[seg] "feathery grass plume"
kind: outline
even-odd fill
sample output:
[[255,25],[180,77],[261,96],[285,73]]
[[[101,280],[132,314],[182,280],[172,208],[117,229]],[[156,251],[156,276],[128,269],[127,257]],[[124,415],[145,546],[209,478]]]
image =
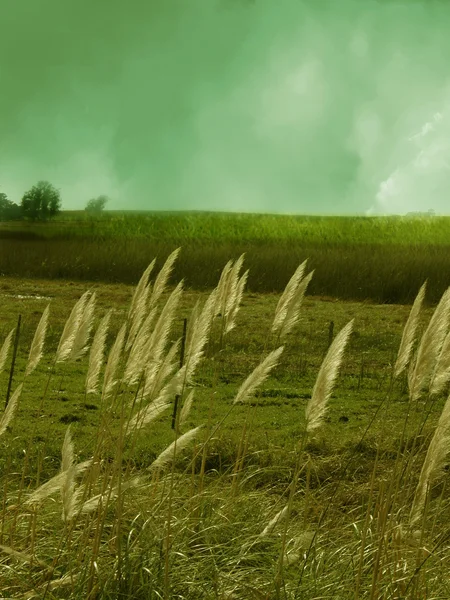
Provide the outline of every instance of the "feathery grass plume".
[[182,428],[184,424],[185,424],[190,412],[193,403],[194,395],[195,390],[191,390],[184,402],[181,410],[179,416],[179,427]]
[[320,426],[328,407],[328,401],[331,395],[333,386],[341,364],[344,350],[353,327],[354,319],[352,319],[336,336],[329,348],[320,368],[312,393],[312,395],[306,406],[305,412],[306,420],[306,430],[308,433]]
[[32,373],[39,363],[43,354],[43,347],[47,328],[50,304],[49,306],[48,304],[42,315],[34,335],[30,350],[27,364],[25,372],[25,377]]
[[132,297],[128,314],[127,320],[131,323],[133,322],[137,308],[142,301],[142,295],[146,300],[146,289],[149,285],[149,281],[151,273],[155,265],[156,259],[154,259],[145,270],[140,279],[136,287]]
[[150,466],[149,469],[158,469],[166,467],[171,461],[183,451],[196,436],[203,426],[201,425],[190,430],[179,437],[173,442],[163,451],[160,454]]
[[192,383],[192,379],[195,371],[204,354],[204,348],[208,340],[212,325],[214,316],[214,309],[217,296],[217,288],[215,288],[208,297],[203,307],[202,311],[198,315],[198,304],[194,308],[188,332],[186,344],[185,362],[186,368],[186,383]]
[[74,361],[82,357],[88,350],[90,337],[93,325],[96,299],[96,293],[94,292],[85,304],[78,328],[77,328],[70,353],[68,357],[68,361]]
[[129,327],[129,331],[125,347],[126,353],[130,350],[135,340],[139,330],[142,324],[145,319],[147,311],[147,304],[151,288],[151,284],[148,284],[142,291],[138,298],[131,322]]
[[308,285],[312,278],[314,273],[314,269],[301,281],[291,298],[286,308],[286,313],[279,330],[279,339],[281,339],[287,335],[293,328],[299,319],[301,305]]
[[421,287],[416,297],[412,307],[407,321],[404,328],[400,345],[394,369],[394,377],[398,377],[406,367],[410,358],[415,339],[421,309],[425,295],[427,282],[425,281]]
[[431,484],[442,474],[446,461],[446,457],[450,448],[450,395],[446,401],[435,431],[431,441],[423,464],[415,494],[410,514],[409,524],[412,526],[419,521],[422,515],[425,504],[427,492]]
[[152,330],[153,322],[157,313],[157,309],[155,306],[147,316],[144,322],[138,331],[130,350],[124,372],[123,381],[129,385],[133,385],[137,383],[144,370],[147,357],[146,352],[147,345],[149,341]]
[[176,357],[179,351],[181,338],[175,341],[164,358],[157,362],[152,363],[148,368],[146,372],[146,377],[143,389],[143,397],[152,399],[158,394],[167,378],[175,371],[179,364],[179,361]]
[[220,314],[224,317],[225,308],[227,295],[228,294],[230,273],[233,264],[233,260],[229,260],[224,267],[221,273],[217,287],[217,293],[215,305],[214,310],[214,317]]
[[418,347],[416,361],[409,380],[410,399],[413,401],[417,399],[425,388],[429,383],[447,332],[449,322],[450,300],[450,288],[447,288],[436,308],[427,328],[424,333]]
[[72,350],[74,340],[82,319],[84,311],[84,308],[90,294],[90,291],[86,291],[81,297],[74,306],[65,324],[59,343],[56,353],[56,362],[58,363],[67,360]]
[[272,326],[271,331],[274,332],[278,331],[281,327],[286,316],[288,307],[299,285],[304,273],[307,262],[307,258],[303,263],[299,265],[286,286],[278,302],[275,312],[274,320]]
[[137,429],[140,429],[148,425],[156,420],[171,406],[171,401],[174,395],[170,395],[170,399],[166,397],[166,394],[161,394],[161,396],[157,398],[147,406],[137,412],[130,421],[125,434],[128,435]]
[[443,342],[431,380],[430,391],[430,395],[437,395],[443,391],[446,385],[450,380],[450,331],[448,331]]
[[16,389],[14,393],[10,399],[6,408],[0,419],[0,436],[5,432],[11,421],[14,415],[17,408],[19,399],[22,391],[23,384],[20,384]]
[[229,315],[236,302],[237,298],[238,287],[240,271],[242,267],[245,256],[244,252],[236,261],[231,268],[228,280],[228,289],[225,301],[224,313],[227,317]]
[[227,319],[224,333],[226,334],[233,329],[236,325],[236,317],[239,310],[242,299],[245,286],[249,273],[248,269],[239,279],[236,286],[236,291],[234,295],[234,303],[227,314]]
[[180,281],[169,297],[156,323],[152,333],[146,346],[144,354],[146,358],[147,364],[145,368],[145,372],[146,380],[150,375],[152,365],[160,361],[175,317],[176,312],[183,290],[183,281]]
[[258,538],[263,538],[270,534],[274,529],[278,523],[282,521],[286,515],[288,511],[289,505],[287,505],[282,509],[280,510],[259,535]]
[[11,344],[12,338],[15,331],[14,327],[9,333],[6,338],[1,348],[0,353],[0,372],[2,371],[5,365]]
[[109,354],[107,364],[105,369],[102,393],[102,400],[106,399],[111,395],[118,380],[117,372],[121,357],[126,333],[126,323],[124,323],[118,333]]
[[244,402],[252,395],[254,391],[268,376],[270,372],[277,364],[280,356],[285,347],[281,346],[270,353],[254,370],[247,378],[240,387],[233,401],[233,404]]
[[85,388],[87,394],[92,393],[96,393],[98,390],[100,370],[104,359],[104,351],[108,327],[112,312],[110,309],[101,320],[94,337],[90,352],[88,372],[87,372]]
[[[80,510],[81,514],[88,514],[98,509],[98,508],[101,503],[105,505],[115,500],[119,497],[119,485],[115,485],[112,489],[100,494],[98,494],[85,501]],[[144,478],[141,476],[135,476],[123,482],[122,480],[120,489],[122,493],[129,489],[134,488],[144,483]]]
[[173,266],[180,252],[180,248],[178,248],[170,254],[155,280],[152,293],[150,297],[149,304],[149,311],[156,305],[164,291],[166,287],[168,281],[173,269]]
[[[40,486],[29,496],[25,502],[26,505],[32,505],[41,503],[45,499],[58,491],[60,491],[65,479],[66,472],[61,470],[59,473]],[[88,460],[75,465],[75,475],[78,476],[87,470],[92,465],[92,459]]]

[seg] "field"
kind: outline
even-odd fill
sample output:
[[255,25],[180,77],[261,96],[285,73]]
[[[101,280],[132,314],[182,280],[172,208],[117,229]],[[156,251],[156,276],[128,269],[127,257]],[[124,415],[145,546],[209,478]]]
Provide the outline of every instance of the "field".
[[[162,240],[159,257],[149,277],[151,287],[134,285],[153,257],[150,253],[133,286],[122,282],[44,279],[4,276],[0,280],[3,311],[0,346],[22,317],[15,360],[13,335],[0,378],[0,390],[6,399],[12,364],[14,368],[9,404],[0,420],[0,476],[2,484],[0,579],[4,598],[193,599],[446,598],[450,596],[448,527],[447,454],[450,438],[448,396],[450,304],[445,273],[441,274],[442,292],[438,295],[429,278],[424,302],[415,317],[410,305],[374,302],[365,283],[361,301],[314,293],[314,281],[321,274],[309,258],[286,298],[285,312],[278,303],[292,274],[307,257],[302,252],[288,274],[278,273],[277,291],[261,293],[247,284],[241,297],[238,283],[251,261],[239,265],[236,244],[211,278],[208,289],[196,289],[187,276],[183,289],[177,286],[186,267],[183,247],[165,287],[161,275],[169,246]],[[86,375],[95,363],[100,369],[97,392],[86,392]],[[411,305],[428,274],[420,273],[407,285]],[[103,350],[98,344],[100,326],[107,312],[111,311]],[[187,326],[182,364],[192,375],[180,369],[185,318]],[[234,269],[221,271],[229,258],[234,259]],[[282,329],[271,331],[276,313]],[[48,304],[48,326],[41,318]],[[385,241],[386,254],[393,252],[391,242]],[[406,323],[410,344],[402,336]],[[410,247],[404,242],[405,265]],[[417,242],[432,247],[425,236]]]
[[64,213],[57,221],[49,223],[29,223],[17,222],[0,224],[0,273],[6,276],[52,278],[134,284],[154,256],[160,260],[181,245],[183,251],[175,267],[174,280],[185,279],[186,286],[195,289],[211,289],[216,283],[224,264],[246,252],[246,264],[250,271],[247,287],[250,292],[280,292],[299,263],[308,257],[310,269],[316,269],[310,290],[310,294],[353,300],[371,299],[380,303],[410,303],[424,280],[429,279],[429,301],[437,302],[449,283],[447,275],[450,271],[450,219],[445,217],[419,218],[397,217],[317,217],[266,215],[195,213],[107,213],[100,219],[89,218],[84,212]]

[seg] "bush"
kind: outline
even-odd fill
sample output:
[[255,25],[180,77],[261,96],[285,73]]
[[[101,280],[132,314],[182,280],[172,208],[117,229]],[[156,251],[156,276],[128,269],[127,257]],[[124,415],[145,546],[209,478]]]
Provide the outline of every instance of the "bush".
[[4,221],[20,219],[22,215],[21,207],[16,204],[8,199],[6,193],[0,193],[0,220]]
[[104,195],[101,195],[96,198],[89,200],[84,210],[90,213],[98,214],[103,212],[106,205],[108,201],[108,197]]

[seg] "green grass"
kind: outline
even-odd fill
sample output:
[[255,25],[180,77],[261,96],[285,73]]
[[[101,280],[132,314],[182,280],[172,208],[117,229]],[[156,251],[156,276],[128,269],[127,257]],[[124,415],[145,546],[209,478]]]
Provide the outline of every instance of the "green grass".
[[[3,311],[2,340],[22,314],[23,323],[13,389],[22,379],[31,340],[43,309],[50,301],[51,313],[44,358],[25,385],[17,416],[0,440],[0,475],[3,491],[0,543],[28,557],[0,554],[1,591],[6,597],[52,598],[230,598],[355,598],[355,586],[360,586],[356,598],[448,597],[446,519],[449,501],[445,480],[433,487],[427,521],[422,527],[423,540],[417,546],[398,536],[398,524],[406,519],[427,445],[441,410],[445,396],[409,405],[405,375],[389,391],[391,372],[410,307],[399,305],[377,305],[371,302],[345,302],[308,295],[302,307],[300,323],[287,338],[280,363],[249,404],[229,409],[238,387],[276,342],[267,337],[279,295],[246,292],[235,329],[227,336],[223,350],[218,347],[219,321],[213,330],[207,354],[195,377],[195,402],[185,430],[203,423],[213,428],[225,418],[206,447],[202,472],[201,438],[178,459],[174,470],[149,479],[144,487],[130,490],[104,508],[65,527],[61,519],[61,504],[57,494],[31,513],[23,504],[28,493],[59,472],[63,438],[70,422],[78,461],[91,458],[100,434],[105,443],[94,488],[114,476],[142,473],[173,439],[170,413],[134,438],[119,457],[120,407],[133,398],[133,390],[119,386],[115,408],[102,407],[98,396],[85,397],[83,390],[88,358],[71,365],[59,365],[49,380],[49,371],[63,326],[75,301],[89,288],[98,293],[97,319],[110,307],[114,310],[108,341],[108,349],[125,317],[133,289],[127,285],[2,278],[0,284]],[[299,450],[304,430],[304,410],[329,343],[330,320],[334,322],[334,335],[353,317],[355,323],[323,427]],[[298,459],[302,467],[284,542],[288,561],[279,580],[278,565],[284,524],[262,540],[257,536],[287,501],[289,487]],[[195,301],[207,294],[187,289],[170,338],[180,337],[183,317],[189,318]],[[398,451],[406,473],[402,480],[394,466]],[[428,306],[421,318],[421,331],[433,312]],[[6,390],[8,372],[0,373],[0,390]],[[400,495],[389,488],[391,481],[402,483]],[[108,415],[107,426],[100,426],[101,415]],[[410,410],[405,437],[401,431]],[[48,390],[40,411],[39,406],[48,382]],[[68,576],[59,589],[54,582]],[[238,450],[243,440],[242,463]],[[167,524],[171,522],[169,547]]]
[[253,292],[280,292],[299,263],[308,258],[310,268],[316,270],[310,289],[312,294],[350,300],[371,300],[381,303],[407,303],[412,301],[417,290],[425,279],[429,280],[430,300],[436,302],[449,284],[450,260],[450,219],[443,217],[426,218],[324,217],[197,213],[106,213],[101,219],[94,219],[82,212],[64,214],[52,223],[0,223],[0,273],[5,276],[31,277],[130,284],[137,280],[151,257],[158,256],[159,264],[179,245],[183,249],[175,270],[173,282],[183,277],[188,286],[197,290],[209,289],[214,285],[226,261],[246,252],[246,265],[250,270],[248,289]]

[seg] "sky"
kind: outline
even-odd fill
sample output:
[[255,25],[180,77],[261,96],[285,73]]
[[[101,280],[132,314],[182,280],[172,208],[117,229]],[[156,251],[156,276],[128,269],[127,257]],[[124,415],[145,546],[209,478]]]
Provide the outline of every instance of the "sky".
[[0,190],[16,203],[37,180],[48,180],[61,190],[63,209],[83,209],[89,199],[106,193],[109,209],[164,210],[199,210],[315,214],[401,214],[432,209],[438,214],[450,214],[450,2],[442,0],[129,0],[1,0],[0,9]]

